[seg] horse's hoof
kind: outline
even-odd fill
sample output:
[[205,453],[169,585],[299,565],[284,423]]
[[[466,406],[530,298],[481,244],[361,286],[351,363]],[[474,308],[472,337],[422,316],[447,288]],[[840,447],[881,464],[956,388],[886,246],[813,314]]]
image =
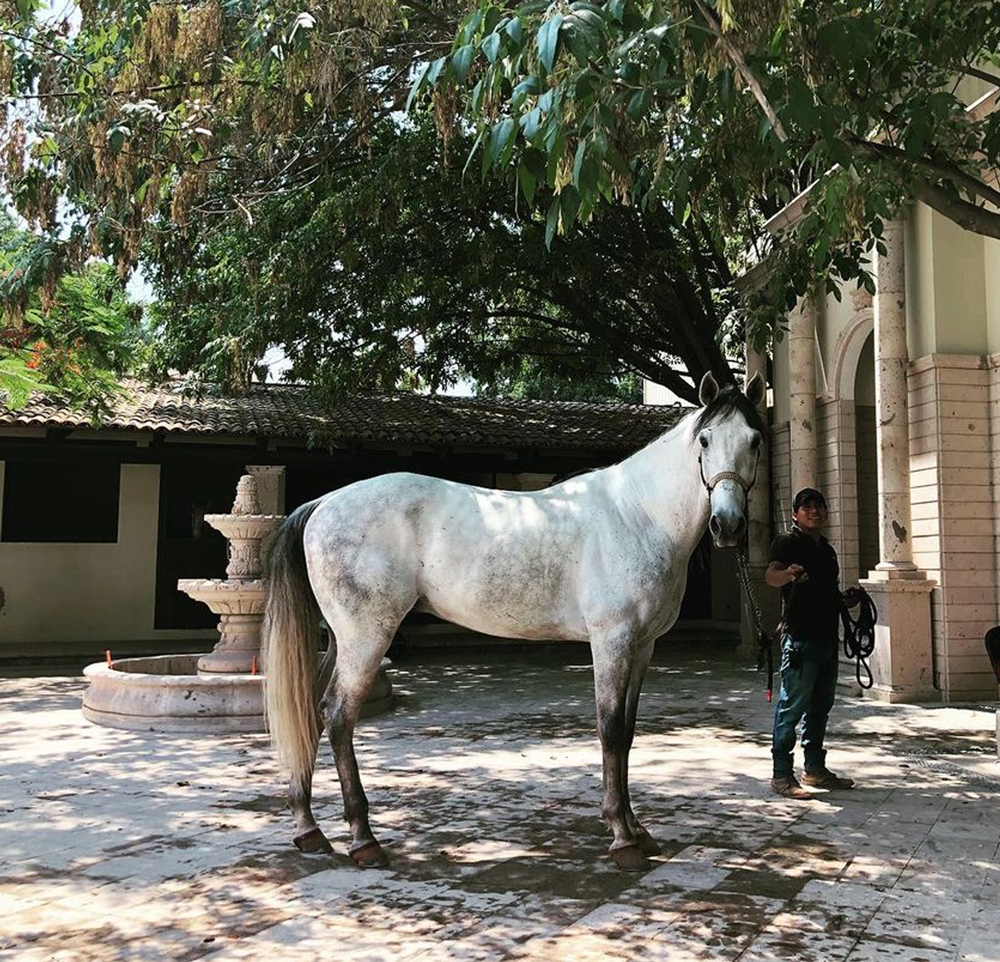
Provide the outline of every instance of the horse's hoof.
[[333,849],[330,843],[323,833],[318,827],[315,827],[304,834],[294,838],[293,841],[296,847],[302,852],[306,854],[331,854]]
[[645,828],[640,828],[635,834],[636,842],[641,853],[646,856],[658,856],[662,854],[662,850],[660,846]]
[[378,841],[372,840],[355,849],[349,851],[349,856],[359,868],[385,868],[389,866],[389,860]]
[[624,871],[639,872],[648,870],[653,866],[641,849],[640,845],[636,843],[613,849],[610,853],[618,868]]

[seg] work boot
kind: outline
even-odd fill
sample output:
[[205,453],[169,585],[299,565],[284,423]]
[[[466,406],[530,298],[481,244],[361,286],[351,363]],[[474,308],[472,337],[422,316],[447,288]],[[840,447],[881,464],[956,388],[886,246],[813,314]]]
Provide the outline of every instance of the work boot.
[[771,788],[773,792],[783,797],[800,800],[807,800],[815,798],[816,796],[802,788],[793,774],[788,776],[780,776],[772,778],[771,783]]
[[854,785],[854,779],[839,776],[824,767],[812,772],[804,772],[803,781],[808,786],[827,790],[840,789],[851,789]]

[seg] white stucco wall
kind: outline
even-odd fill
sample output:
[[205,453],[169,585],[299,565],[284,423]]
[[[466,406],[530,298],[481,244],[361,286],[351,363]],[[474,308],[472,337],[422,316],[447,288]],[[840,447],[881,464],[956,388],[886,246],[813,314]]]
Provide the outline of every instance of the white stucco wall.
[[[211,631],[157,631],[153,629],[159,500],[159,465],[123,464],[121,470],[118,541],[110,544],[0,543],[0,584],[6,602],[0,614],[0,653],[41,653],[45,643],[100,642],[210,638]],[[0,512],[3,501],[4,462],[0,461]]]

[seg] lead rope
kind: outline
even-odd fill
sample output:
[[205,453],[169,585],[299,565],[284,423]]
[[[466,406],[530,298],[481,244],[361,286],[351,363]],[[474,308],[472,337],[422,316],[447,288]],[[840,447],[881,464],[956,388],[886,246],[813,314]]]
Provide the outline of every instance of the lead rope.
[[[852,617],[845,602],[841,599],[840,610],[840,617],[843,630],[843,644],[845,657],[856,660],[856,678],[860,687],[865,691],[873,686],[873,675],[866,659],[873,653],[875,645],[875,626],[878,618],[877,609],[869,594],[860,586],[852,590],[859,595],[859,610],[857,618]],[[867,680],[862,680],[862,669],[867,674]]]
[[738,569],[738,576],[743,589],[744,603],[758,637],[757,672],[766,667],[767,680],[766,685],[766,701],[771,704],[773,695],[773,677],[774,673],[772,640],[763,627],[763,620],[758,598],[750,576],[746,555],[742,548],[737,551]]

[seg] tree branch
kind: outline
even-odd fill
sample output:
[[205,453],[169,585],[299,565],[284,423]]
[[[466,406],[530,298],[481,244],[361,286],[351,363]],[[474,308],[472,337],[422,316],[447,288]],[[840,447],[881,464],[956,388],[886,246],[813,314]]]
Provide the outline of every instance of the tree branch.
[[1000,75],[996,75],[975,67],[969,66],[964,68],[963,73],[985,81],[996,86],[1000,86]]
[[928,184],[920,187],[915,191],[916,198],[965,229],[984,236],[1000,240],[1000,213],[995,213],[985,208],[959,198],[937,185]]
[[852,141],[868,153],[894,162],[907,163],[953,182],[972,196],[976,196],[1000,208],[1000,190],[991,187],[980,180],[964,171],[956,165],[943,163],[922,157],[911,158],[902,149],[886,144],[857,139]]
[[748,65],[742,52],[723,31],[713,12],[700,0],[692,0],[705,21],[709,29],[717,38],[727,55],[741,75],[766,115],[775,134],[782,143],[787,142],[788,137],[778,116],[768,99],[755,75]]

